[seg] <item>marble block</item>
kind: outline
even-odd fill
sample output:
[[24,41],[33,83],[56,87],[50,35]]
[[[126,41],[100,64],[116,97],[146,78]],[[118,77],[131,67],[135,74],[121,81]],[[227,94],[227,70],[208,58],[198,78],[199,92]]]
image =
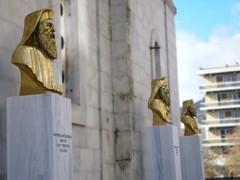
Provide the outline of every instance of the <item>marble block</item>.
[[203,158],[203,154],[202,141],[201,136],[183,136],[181,137],[180,138],[181,160],[182,174],[182,178],[185,180],[204,180],[205,178],[204,171]]
[[8,155],[7,153],[8,169],[8,180],[72,180],[72,137],[71,114],[71,104],[70,100],[55,94],[42,94],[44,95],[21,96],[7,98],[7,134],[8,138],[7,145]]
[[180,156],[179,139],[178,130],[176,126],[172,125],[166,125],[164,126],[157,126],[147,127],[147,144],[148,154],[149,170],[149,174],[150,180],[182,180],[181,169]]

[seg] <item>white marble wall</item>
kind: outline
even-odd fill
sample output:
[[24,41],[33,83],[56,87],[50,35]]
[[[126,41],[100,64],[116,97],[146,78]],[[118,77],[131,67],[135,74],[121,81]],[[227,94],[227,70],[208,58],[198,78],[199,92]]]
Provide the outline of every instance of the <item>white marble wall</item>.
[[[22,36],[24,18],[29,12],[46,7],[55,8],[54,22],[57,36],[58,49],[61,55],[58,64],[65,72],[64,96],[71,99],[72,103],[73,143],[73,160],[74,179],[88,179],[93,180],[102,178],[106,180],[112,180],[115,175],[119,179],[136,179],[141,177],[145,180],[148,176],[146,148],[146,136],[144,128],[152,124],[152,112],[147,109],[147,103],[150,93],[150,83],[154,75],[153,71],[154,61],[149,48],[156,41],[161,45],[160,57],[161,76],[167,76],[170,85],[172,104],[171,108],[172,112],[178,112],[178,100],[175,46],[174,17],[174,10],[171,11],[171,0],[164,6],[164,0],[152,0],[148,2],[141,0],[100,0],[70,0],[9,0],[0,2],[0,21],[2,28],[0,35],[0,84],[1,89],[0,98],[0,158],[0,176],[0,180],[6,177],[6,130],[6,97],[17,96],[19,91],[20,75],[18,68],[11,64],[11,56]],[[60,24],[59,5],[60,1],[64,6],[65,25]],[[65,48],[61,51],[60,42],[60,35],[64,36]],[[174,119],[179,119],[178,113],[173,113]],[[166,7],[167,18],[164,18],[164,7]],[[64,31],[58,31],[58,28],[64,28]],[[167,33],[164,28],[167,23]]]
[[[147,153],[146,146],[146,138],[145,127],[152,125],[152,112],[147,108],[147,104],[150,93],[150,88],[151,80],[156,77],[154,73],[155,61],[150,48],[157,41],[160,46],[160,74],[168,78],[171,94],[172,103],[171,107],[173,120],[173,124],[179,127],[178,94],[177,62],[176,55],[175,40],[174,21],[175,9],[171,1],[161,1],[153,0],[149,1],[135,0],[125,1],[111,0],[111,7],[112,44],[113,89],[114,107],[114,114],[116,129],[116,178],[121,180],[126,179],[148,179]],[[167,17],[163,16],[166,11]]]
[[[67,66],[70,78],[67,84],[67,97],[71,98],[74,102],[73,108],[74,112],[73,125],[73,131],[74,155],[75,159],[74,166],[74,179],[98,180],[102,177],[106,180],[114,179],[115,168],[114,147],[114,129],[112,109],[112,77],[110,45],[110,31],[109,24],[110,18],[109,13],[110,11],[108,1],[85,0],[81,1],[73,1],[69,4],[65,3],[65,8],[70,8],[69,12],[72,14],[66,17],[76,29],[72,30],[70,34],[66,34],[66,42],[68,45],[68,55],[66,59],[69,64]],[[75,91],[72,96],[70,90]]]

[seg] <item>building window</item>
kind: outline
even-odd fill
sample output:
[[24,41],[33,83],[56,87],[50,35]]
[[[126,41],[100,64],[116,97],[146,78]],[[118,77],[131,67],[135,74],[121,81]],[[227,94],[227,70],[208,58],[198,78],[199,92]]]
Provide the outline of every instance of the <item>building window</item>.
[[231,111],[225,111],[225,118],[232,118],[232,114]]
[[234,119],[235,118],[239,118],[240,116],[240,111],[234,111],[233,114]]
[[233,95],[233,100],[239,100],[240,98],[240,92],[234,92]]
[[228,119],[232,118],[232,111],[219,111],[219,119],[222,120]]
[[158,78],[162,76],[161,68],[162,64],[161,60],[160,39],[158,33],[155,29],[152,29],[151,33],[150,42],[150,47],[151,63],[151,73],[152,79]]
[[222,83],[223,81],[223,76],[216,76],[216,82],[218,83]]
[[218,96],[218,101],[227,101],[228,99],[228,94],[226,93],[219,93]]
[[225,130],[224,129],[220,131],[221,138],[224,139],[226,137]]
[[233,82],[237,81],[237,76],[235,75],[231,75],[230,78],[231,81]]
[[227,93],[222,93],[221,96],[221,101],[225,101],[228,100],[227,95]]
[[229,118],[228,119],[236,118],[240,118],[240,111],[238,110],[234,110],[236,111],[219,111],[219,119],[222,120]]
[[240,81],[240,73],[237,73],[237,80]]
[[64,15],[63,14],[63,6],[61,2],[60,4],[60,16]]
[[157,42],[156,41],[154,45],[155,47],[154,52],[155,66],[155,77],[161,77],[160,66],[160,48]]
[[219,116],[220,120],[224,120],[225,118],[225,112],[223,111],[219,111]]
[[226,136],[233,134],[233,129],[231,128],[227,129],[221,129],[220,131],[221,139],[224,139],[228,137]]

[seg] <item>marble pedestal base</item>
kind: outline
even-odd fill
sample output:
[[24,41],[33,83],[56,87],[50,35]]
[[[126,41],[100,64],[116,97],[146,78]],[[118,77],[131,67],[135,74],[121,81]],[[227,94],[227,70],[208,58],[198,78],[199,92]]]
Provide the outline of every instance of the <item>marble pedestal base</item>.
[[201,136],[184,136],[180,137],[181,160],[182,176],[182,178],[185,180],[204,180],[205,178],[204,174],[203,155],[202,141]]
[[149,172],[150,180],[182,180],[181,169],[180,156],[179,141],[179,137],[177,127],[172,125],[167,125],[163,126],[157,126],[147,127],[147,144],[148,152]]
[[8,163],[8,180],[72,180],[72,138],[71,115],[71,104],[70,100],[54,94],[45,94],[41,95],[25,96],[7,98],[7,134],[8,138],[7,145],[8,153],[7,157]]

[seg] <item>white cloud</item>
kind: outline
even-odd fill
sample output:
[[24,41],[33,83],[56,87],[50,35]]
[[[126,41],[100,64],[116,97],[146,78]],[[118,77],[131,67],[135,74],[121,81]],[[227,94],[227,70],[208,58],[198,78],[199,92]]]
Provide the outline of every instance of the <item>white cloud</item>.
[[193,34],[182,31],[176,31],[177,37],[177,45],[178,67],[179,86],[180,100],[180,106],[183,100],[192,99],[196,102],[205,96],[199,92],[199,86],[203,84],[203,78],[197,74],[200,67],[204,68],[219,67],[226,65],[224,64],[233,65],[237,63],[235,62],[240,62],[240,34],[236,34],[233,36],[229,36],[211,35],[209,38],[208,42],[201,41]]
[[214,34],[221,37],[228,37],[230,32],[233,31],[233,27],[231,26],[227,26],[223,24],[220,24],[212,28],[212,30],[213,34]]
[[239,12],[240,14],[240,3],[236,3],[231,9],[232,14],[236,16],[238,15]]

